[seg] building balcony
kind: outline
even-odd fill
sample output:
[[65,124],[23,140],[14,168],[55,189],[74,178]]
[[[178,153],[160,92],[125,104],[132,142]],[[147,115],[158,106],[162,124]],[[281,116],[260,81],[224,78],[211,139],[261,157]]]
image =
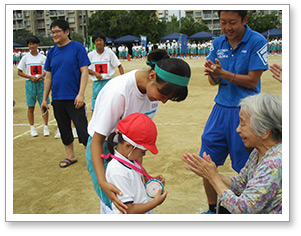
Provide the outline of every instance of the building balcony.
[[49,16],[52,17],[56,17],[57,15],[57,11],[55,10],[50,10],[49,12]]
[[44,18],[44,14],[42,13],[40,13],[36,15],[36,18],[39,19],[43,19]]
[[58,16],[64,16],[65,14],[65,10],[58,10],[57,13]]
[[44,28],[45,28],[45,23],[43,22],[44,23],[39,23],[38,26],[39,29]]

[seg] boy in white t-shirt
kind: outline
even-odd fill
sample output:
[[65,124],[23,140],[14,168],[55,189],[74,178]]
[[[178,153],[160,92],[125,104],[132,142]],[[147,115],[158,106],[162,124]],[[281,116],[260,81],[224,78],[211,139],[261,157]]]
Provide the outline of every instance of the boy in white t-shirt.
[[[38,136],[37,131],[34,126],[34,112],[36,101],[41,105],[43,99],[44,85],[44,76],[45,78],[44,65],[47,57],[38,52],[38,48],[40,41],[36,36],[30,36],[27,40],[27,44],[29,48],[30,52],[23,57],[18,65],[18,75],[26,79],[25,84],[26,104],[28,107],[28,118],[31,128],[31,136],[34,137]],[[44,127],[44,136],[49,136],[50,132],[48,126],[48,119],[49,115],[46,109],[43,113]],[[49,97],[47,100],[48,104],[50,103]]]
[[91,63],[89,69],[90,78],[93,82],[92,89],[91,108],[92,112],[94,109],[95,101],[98,94],[108,81],[114,77],[115,69],[117,66],[120,74],[124,74],[124,70],[122,66],[115,53],[109,48],[105,47],[106,38],[104,34],[99,32],[97,32],[92,35],[92,40],[96,47],[96,50],[94,50],[88,54]]

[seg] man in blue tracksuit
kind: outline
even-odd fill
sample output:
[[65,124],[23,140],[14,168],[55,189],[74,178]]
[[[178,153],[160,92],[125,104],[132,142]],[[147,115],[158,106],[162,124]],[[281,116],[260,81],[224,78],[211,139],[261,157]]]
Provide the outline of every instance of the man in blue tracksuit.
[[[220,10],[219,15],[221,28],[224,34],[213,41],[209,54],[205,63],[205,72],[211,85],[219,85],[218,93],[215,98],[215,104],[205,126],[202,136],[202,143],[200,153],[200,157],[205,152],[210,156],[217,166],[223,165],[229,153],[230,155],[233,169],[238,172],[245,164],[249,156],[249,154],[245,148],[241,138],[235,130],[239,124],[239,102],[243,98],[260,92],[261,87],[260,78],[263,72],[268,69],[268,60],[267,41],[262,35],[250,29],[246,23],[248,18],[247,11],[225,10]],[[214,213],[217,202],[217,195],[214,189],[210,184],[208,180],[204,179],[204,186],[209,206],[209,210],[205,213],[209,214]]]

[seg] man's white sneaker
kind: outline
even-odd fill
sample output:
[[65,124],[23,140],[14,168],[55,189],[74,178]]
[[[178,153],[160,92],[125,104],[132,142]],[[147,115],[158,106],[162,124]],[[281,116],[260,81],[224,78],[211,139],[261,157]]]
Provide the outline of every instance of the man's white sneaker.
[[48,127],[44,127],[44,136],[49,136],[50,135],[50,131]]
[[33,137],[37,137],[38,135],[38,134],[35,128],[31,128],[31,136]]
[[60,137],[60,132],[58,128],[57,130],[54,137],[55,139],[59,139],[61,136]]

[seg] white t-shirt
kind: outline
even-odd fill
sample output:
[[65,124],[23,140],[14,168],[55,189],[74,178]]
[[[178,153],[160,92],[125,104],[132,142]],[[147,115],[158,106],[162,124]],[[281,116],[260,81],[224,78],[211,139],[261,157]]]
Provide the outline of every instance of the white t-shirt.
[[[121,64],[116,55],[110,48],[104,48],[104,52],[102,54],[98,54],[96,50],[94,50],[88,54],[91,63],[89,67],[90,70],[95,71],[101,74],[102,74],[103,79],[109,79],[113,78],[115,72],[115,68],[119,66]],[[97,81],[97,79],[94,75],[90,75],[90,79],[93,81]]]
[[[106,177],[107,181],[115,186],[122,191],[123,195],[121,196],[117,195],[120,200],[124,203],[130,203],[137,204],[146,203],[150,200],[147,196],[146,191],[144,185],[143,175],[137,171],[126,165],[118,161],[119,160],[112,159],[108,164],[106,171]],[[136,162],[132,162],[122,155],[115,150],[114,155],[127,162],[139,168],[140,168]],[[112,209],[115,214],[120,214],[120,212],[112,202]],[[152,209],[145,213],[149,214],[152,213]]]
[[88,125],[88,132],[91,137],[93,137],[95,131],[96,132],[107,137],[117,125],[118,122],[122,119],[133,113],[139,112],[148,115],[152,119],[154,115],[158,112],[158,101],[151,102],[148,98],[146,94],[142,94],[139,90],[137,86],[135,75],[137,70],[132,71],[116,77],[112,80],[109,81],[99,93],[96,99],[95,104],[94,111],[91,119]]
[[[34,57],[31,53],[27,53],[21,60],[17,67],[19,69],[23,72],[28,75],[33,75],[37,77],[42,74],[44,73],[44,67],[46,59],[46,56],[43,55],[39,53],[35,56]],[[27,77],[26,80],[29,80]]]

